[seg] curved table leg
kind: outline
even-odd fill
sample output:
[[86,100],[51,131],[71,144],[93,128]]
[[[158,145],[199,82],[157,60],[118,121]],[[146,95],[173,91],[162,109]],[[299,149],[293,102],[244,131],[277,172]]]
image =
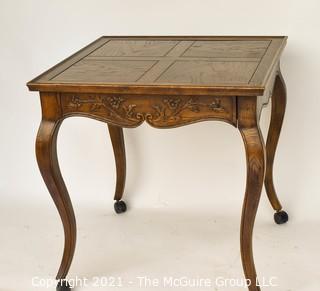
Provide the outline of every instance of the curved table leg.
[[[76,223],[72,205],[64,182],[60,172],[57,156],[56,142],[58,131],[62,120],[56,120],[53,118],[46,119],[44,115],[38,132],[36,143],[36,154],[39,167],[40,170],[45,183],[52,197],[60,215],[64,229],[65,241],[62,261],[56,279],[65,279],[69,270],[74,255],[76,240]],[[46,108],[44,108],[42,112],[46,113]]]
[[264,144],[261,133],[259,128],[254,127],[252,128],[244,128],[240,129],[243,139],[245,145],[247,161],[247,176],[246,189],[242,212],[241,229],[241,254],[244,271],[246,278],[250,281],[249,291],[259,291],[260,289],[257,283],[257,277],[254,263],[252,245],[252,238],[254,223],[263,185],[265,169]]
[[126,163],[125,146],[124,142],[123,129],[120,127],[109,124],[108,123],[108,127],[114,153],[116,166],[116,175],[117,173],[116,182],[116,186],[114,198],[116,201],[114,206],[117,213],[121,213],[126,211],[126,204],[121,200],[123,195],[125,185],[126,173]]
[[284,223],[288,221],[288,216],[286,212],[282,211],[282,206],[277,196],[274,185],[273,180],[273,166],[275,154],[280,134],[286,107],[286,88],[285,83],[280,72],[276,78],[273,92],[272,97],[272,109],[271,118],[267,140],[266,147],[266,157],[267,161],[266,166],[265,187],[270,202],[273,208],[276,212],[275,215],[275,219],[276,223],[280,224]]

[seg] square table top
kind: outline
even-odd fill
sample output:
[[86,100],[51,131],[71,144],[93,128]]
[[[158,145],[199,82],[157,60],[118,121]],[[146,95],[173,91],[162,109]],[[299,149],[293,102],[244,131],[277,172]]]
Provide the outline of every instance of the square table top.
[[271,73],[277,65],[282,51],[285,45],[287,37],[281,36],[160,36],[133,36],[111,37],[105,36],[98,39],[28,83],[29,89],[34,91],[59,92],[69,92],[145,94],[216,94],[257,96],[263,94]]

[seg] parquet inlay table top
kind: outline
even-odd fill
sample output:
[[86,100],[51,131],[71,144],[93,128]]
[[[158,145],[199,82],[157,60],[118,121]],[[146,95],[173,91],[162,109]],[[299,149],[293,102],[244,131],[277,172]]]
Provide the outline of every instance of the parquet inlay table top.
[[[122,199],[125,182],[126,166],[123,127],[135,127],[144,122],[159,128],[170,128],[201,121],[215,120],[226,122],[238,128],[244,141],[247,159],[247,182],[241,221],[241,253],[245,276],[253,283],[248,287],[250,291],[259,291],[252,251],[252,235],[255,217],[260,198],[263,182],[275,214],[275,221],[279,224],[287,222],[288,218],[277,197],[273,183],[273,162],[284,116],[286,101],[286,91],[279,65],[281,55],[286,43],[286,37],[278,36],[140,36],[102,37],[87,46],[47,71],[27,84],[30,90],[40,92],[42,111],[42,118],[36,142],[36,149],[38,164],[43,178],[61,216],[65,233],[65,248],[57,279],[66,278],[74,254],[76,238],[76,224],[71,201],[59,169],[56,151],[56,141],[59,128],[65,118],[73,116],[82,116],[96,119],[107,123],[115,155],[117,174],[115,197],[115,209],[117,213],[126,212],[126,206]],[[265,145],[259,126],[259,119],[263,106],[268,104],[271,98],[272,106],[271,120],[267,140]]]

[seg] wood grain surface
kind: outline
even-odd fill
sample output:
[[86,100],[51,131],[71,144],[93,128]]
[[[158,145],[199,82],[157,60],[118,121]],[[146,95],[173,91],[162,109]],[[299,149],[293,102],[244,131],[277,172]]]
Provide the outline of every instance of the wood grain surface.
[[157,94],[186,95],[195,94],[199,95],[216,94],[250,96],[263,95],[266,84],[274,67],[277,63],[286,41],[286,37],[102,37],[77,53],[28,83],[29,90],[71,92],[87,92],[142,94],[140,93]]

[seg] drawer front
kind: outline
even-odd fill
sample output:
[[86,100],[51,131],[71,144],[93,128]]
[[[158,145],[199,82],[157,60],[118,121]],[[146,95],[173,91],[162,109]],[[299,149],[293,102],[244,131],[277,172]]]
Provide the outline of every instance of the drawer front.
[[60,94],[63,115],[66,117],[75,115],[86,116],[124,127],[136,127],[145,121],[154,127],[163,128],[175,127],[206,120],[221,120],[236,125],[236,97],[232,96],[223,96],[219,97],[215,96],[172,96],[154,95],[150,96],[140,95],[111,95],[107,94],[67,93]]

